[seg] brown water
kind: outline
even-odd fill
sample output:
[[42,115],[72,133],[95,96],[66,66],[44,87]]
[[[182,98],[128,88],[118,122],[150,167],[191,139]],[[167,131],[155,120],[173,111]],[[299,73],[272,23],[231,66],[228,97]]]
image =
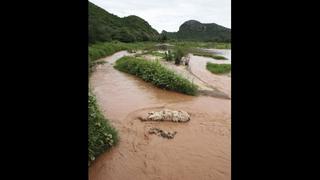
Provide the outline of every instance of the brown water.
[[189,70],[196,76],[204,82],[221,91],[231,97],[231,79],[230,75],[217,75],[212,73],[206,69],[206,65],[208,61],[209,62],[221,64],[227,64],[231,63],[231,60],[226,60],[228,61],[222,60],[217,60],[210,58],[199,56],[195,56],[191,54],[190,55]]
[[215,54],[224,56],[225,57],[229,60],[227,61],[225,62],[231,63],[231,49],[214,49],[210,48],[208,49],[202,48],[202,50]]
[[[231,121],[231,105],[230,100],[201,96],[195,97],[167,91],[156,88],[133,76],[115,70],[110,63],[112,63],[120,57],[127,54],[123,51],[104,59],[109,62],[98,66],[96,71],[91,76],[90,83],[99,105],[104,114],[119,131],[120,141],[116,147],[98,157],[89,169],[89,180],[149,180],[154,179],[173,180],[204,179],[227,180],[231,180],[231,139],[230,135]],[[183,110],[191,114],[191,120],[187,123],[159,122],[142,122],[137,118],[152,110],[160,110],[164,108]],[[148,134],[147,132],[150,127],[156,127],[165,130],[178,132],[173,140],[164,139],[158,136]]]

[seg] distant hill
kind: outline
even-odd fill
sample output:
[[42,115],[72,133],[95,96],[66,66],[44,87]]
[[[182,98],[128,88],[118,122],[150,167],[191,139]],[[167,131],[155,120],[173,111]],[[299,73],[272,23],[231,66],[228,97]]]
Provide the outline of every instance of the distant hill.
[[201,23],[198,21],[194,20],[190,20],[185,22],[179,27],[179,31],[177,32],[170,32],[162,31],[161,36],[166,35],[168,39],[192,40],[201,41],[205,41],[226,42],[230,42],[231,40],[231,29],[224,27],[214,23]]
[[148,22],[137,16],[130,16],[122,18],[119,17],[110,13],[90,2],[89,3],[89,43],[102,42],[117,40],[124,42],[145,41],[152,40],[156,40],[160,34],[148,24]]

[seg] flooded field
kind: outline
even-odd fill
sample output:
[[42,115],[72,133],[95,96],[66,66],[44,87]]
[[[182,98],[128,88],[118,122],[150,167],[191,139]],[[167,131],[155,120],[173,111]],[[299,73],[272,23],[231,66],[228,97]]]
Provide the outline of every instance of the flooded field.
[[[147,180],[154,179],[173,180],[204,179],[227,180],[231,178],[231,100],[204,96],[189,96],[160,89],[153,86],[131,75],[119,71],[113,68],[113,63],[121,57],[129,54],[125,51],[121,51],[111,56],[104,58],[107,63],[99,65],[90,78],[90,85],[93,92],[96,96],[100,108],[113,125],[119,132],[120,140],[117,146],[113,147],[110,151],[99,156],[89,169],[89,179],[92,180]],[[190,65],[190,70],[202,80],[208,83],[212,83],[224,92],[231,94],[231,78],[227,76],[221,76],[215,75],[206,70],[203,65],[209,58],[195,56],[191,56]],[[164,109],[183,110],[187,112],[191,115],[191,120],[186,123],[160,122],[143,122],[139,120],[139,117],[144,115],[151,111]],[[148,134],[148,130],[154,127],[160,128],[169,131],[176,131],[177,133],[174,139],[165,139],[154,135]]]

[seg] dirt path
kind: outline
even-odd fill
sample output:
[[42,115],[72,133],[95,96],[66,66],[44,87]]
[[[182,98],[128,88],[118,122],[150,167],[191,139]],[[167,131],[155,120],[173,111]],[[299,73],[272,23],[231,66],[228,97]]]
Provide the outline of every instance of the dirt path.
[[[231,101],[229,100],[203,96],[194,97],[185,95],[156,88],[149,84],[133,76],[117,71],[112,67],[112,63],[120,57],[129,54],[123,51],[103,59],[109,63],[99,65],[90,78],[90,85],[97,99],[99,105],[104,114],[119,131],[120,141],[118,145],[107,152],[98,157],[89,169],[89,179],[92,180],[148,180],[152,179],[175,180],[204,179],[227,180],[231,179],[231,136],[230,132],[231,126]],[[188,123],[159,122],[141,122],[138,117],[153,110],[161,110],[164,108],[183,110],[191,114],[191,119]],[[148,134],[147,132],[151,127],[155,127],[170,131],[178,131],[174,139],[165,139],[155,135]]]

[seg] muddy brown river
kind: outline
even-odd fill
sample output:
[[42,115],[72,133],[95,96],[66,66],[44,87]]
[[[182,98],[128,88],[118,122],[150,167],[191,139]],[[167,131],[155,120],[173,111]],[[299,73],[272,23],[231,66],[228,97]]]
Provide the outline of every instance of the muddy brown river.
[[[89,180],[95,180],[187,180],[200,179],[231,180],[231,101],[227,99],[222,99],[205,96],[200,96],[194,97],[159,89],[131,75],[119,71],[113,68],[112,64],[119,58],[129,53],[122,51],[103,59],[108,62],[98,66],[96,70],[92,75],[90,79],[90,85],[96,97],[101,110],[119,132],[120,139],[119,143],[108,152],[102,153],[89,168]],[[191,115],[191,120],[186,123],[160,122],[141,122],[138,117],[154,110],[161,110],[165,108],[186,111]],[[169,131],[178,131],[174,139],[167,139],[154,135],[148,134],[148,130],[153,127]]]
[[206,69],[206,66],[207,62],[210,62],[218,64],[230,64],[232,60],[217,60],[210,58],[199,56],[195,56],[191,54],[190,55],[189,69],[193,74],[204,82],[214,87],[215,88],[231,97],[231,79],[230,75],[232,74],[226,75],[217,75],[212,73]]

